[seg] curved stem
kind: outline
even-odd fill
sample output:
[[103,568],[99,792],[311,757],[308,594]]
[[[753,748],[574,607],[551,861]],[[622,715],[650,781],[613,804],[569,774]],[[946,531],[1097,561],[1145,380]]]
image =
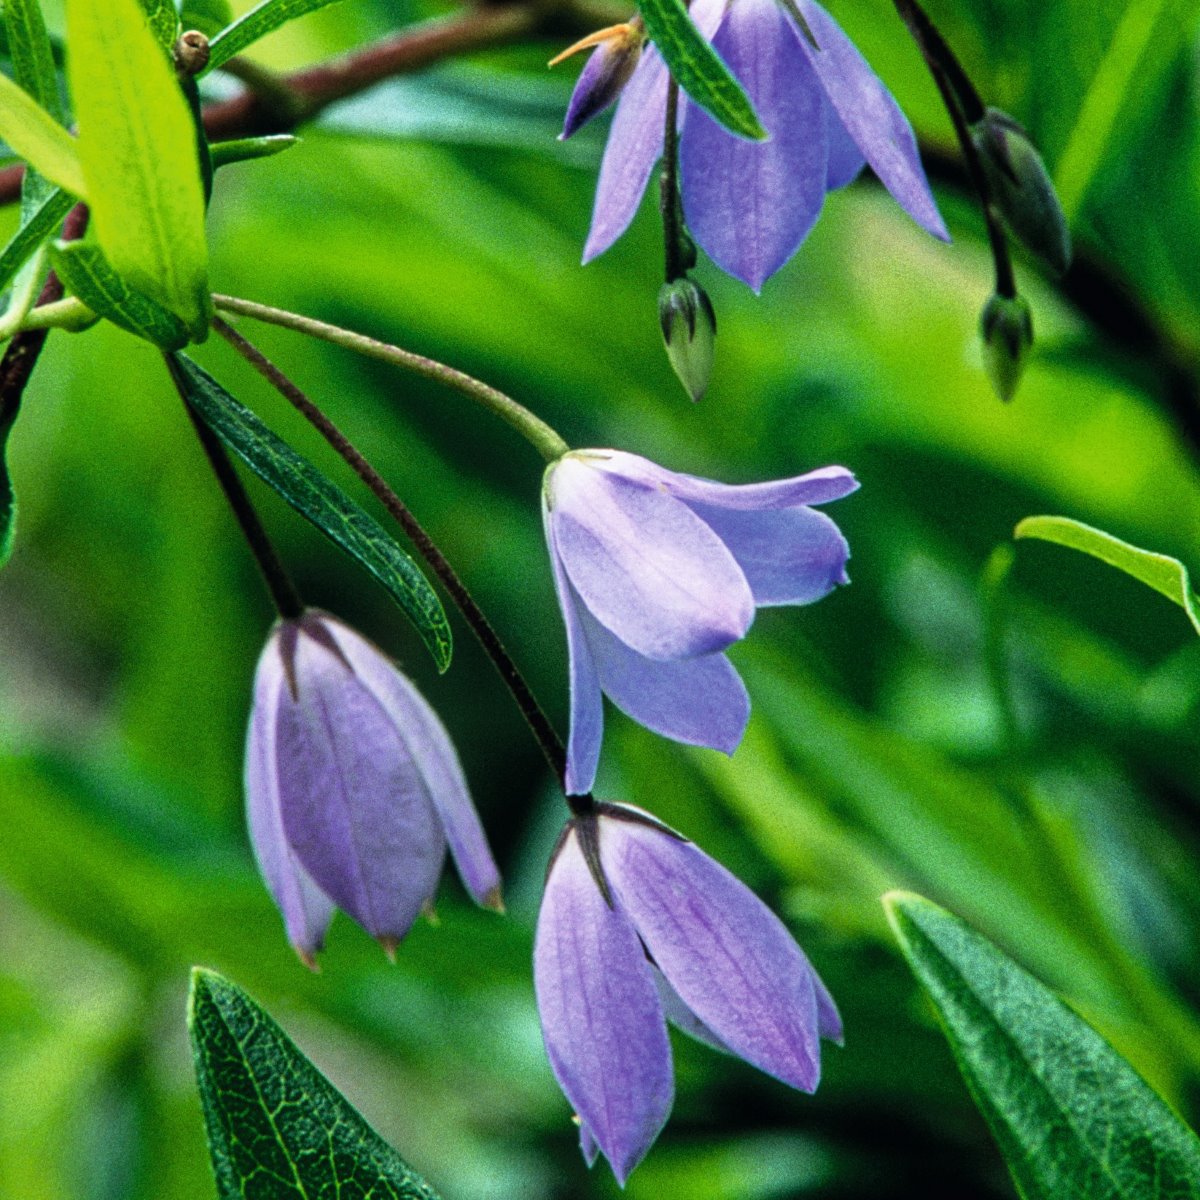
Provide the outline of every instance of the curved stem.
[[[447,559],[397,494],[318,406],[260,351],[224,321],[216,317],[212,327],[318,430],[335,452],[353,469],[405,532],[433,572],[437,575],[497,670],[525,718],[548,763],[565,790],[566,751],[555,730],[495,630]],[[590,804],[590,798],[567,798],[575,812],[575,802]]]
[[434,360],[349,330],[284,310],[229,296],[214,294],[212,298],[216,309],[246,316],[296,331],[389,363],[451,387],[486,407],[522,434],[543,456],[547,462],[554,462],[571,449],[552,428],[514,399],[469,375]]

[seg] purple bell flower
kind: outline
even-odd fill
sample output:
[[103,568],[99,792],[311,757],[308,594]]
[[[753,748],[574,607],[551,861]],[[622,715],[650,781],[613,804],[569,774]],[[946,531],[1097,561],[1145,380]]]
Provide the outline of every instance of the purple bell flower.
[[[746,90],[770,139],[755,143],[732,134],[682,93],[679,107],[681,196],[687,225],[698,243],[718,266],[756,291],[794,254],[818,218],[826,192],[850,183],[866,162],[913,220],[939,238],[949,238],[926,179],[911,128],[893,97],[835,21],[815,0],[795,0],[817,46],[775,0],[694,0],[689,14]],[[655,47],[647,45],[620,97],[600,171],[592,223],[582,260],[586,263],[608,249],[630,224],[662,148],[669,72]]]
[[345,911],[391,952],[434,896],[448,847],[467,889],[478,904],[500,909],[500,879],[449,736],[428,703],[378,648],[329,615],[308,610],[299,619],[277,623],[258,662],[246,754],[247,817],[253,850],[265,882],[282,913],[289,939],[304,962],[312,967],[336,906]]
[[847,581],[848,545],[832,520],[808,506],[840,499],[859,486],[850,471],[831,466],[794,478],[735,487],[667,470],[639,456],[609,449],[569,452],[547,469],[543,490],[544,526],[568,642],[571,706],[566,785],[569,794],[584,794],[594,783],[603,733],[602,691],[628,716],[665,737],[732,753],[742,736],[750,711],[745,685],[722,651],[746,634],[758,606],[808,604]]
[[835,1004],[806,957],[779,919],[739,880],[690,842],[638,809],[601,803],[594,814],[570,820],[553,856],[538,921],[534,954],[534,981],[545,1046],[555,1076],[579,1118],[582,1150],[589,1164],[603,1151],[621,1184],[650,1148],[671,1112],[674,1086],[667,1020],[686,1032],[805,1092],[815,1091],[820,1075],[820,1037],[841,1041],[842,1028]]

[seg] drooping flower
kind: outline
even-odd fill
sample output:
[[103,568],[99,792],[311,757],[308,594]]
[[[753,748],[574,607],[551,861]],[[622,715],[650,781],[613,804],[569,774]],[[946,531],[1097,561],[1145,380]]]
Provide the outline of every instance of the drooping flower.
[[839,466],[788,479],[734,487],[666,470],[644,458],[612,449],[569,452],[548,468],[543,488],[543,517],[557,593],[566,626],[570,668],[571,710],[566,785],[569,794],[585,794],[594,783],[603,732],[602,691],[628,716],[665,737],[732,753],[740,740],[750,713],[744,684],[722,651],[745,635],[758,606],[811,604],[846,580],[847,543],[832,520],[808,506],[840,499],[858,487],[852,474]]
[[500,880],[451,741],[439,719],[413,685],[379,649],[333,617],[312,610],[275,626],[257,665],[246,757],[247,816],[253,850],[265,882],[282,913],[289,939],[302,959],[311,966],[336,908],[342,909],[391,951],[433,897],[448,847],[466,887],[478,904],[500,907]]
[[[893,97],[837,23],[815,0],[795,0],[809,30],[803,31],[776,0],[694,0],[689,14],[746,90],[770,139],[754,143],[730,133],[683,93],[679,100],[679,152],[682,201],[688,228],[716,265],[756,290],[794,254],[818,218],[826,192],[849,184],[867,162],[899,203],[925,229],[943,239],[949,238],[924,174],[912,130]],[[630,224],[662,148],[669,71],[655,47],[648,45],[621,94],[600,171],[592,222],[583,257],[585,263],[608,249]]]
[[552,860],[537,926],[534,956],[534,981],[546,1050],[556,1078],[579,1117],[582,1150],[590,1165],[597,1149],[605,1154],[621,1184],[647,1152],[668,1118],[675,1092],[667,1020],[698,1039],[741,1058],[793,1087],[812,1093],[820,1077],[820,1037],[841,1041],[842,1029],[836,1006],[805,955],[780,921],[744,884],[693,844],[638,809],[601,803],[593,814],[570,820]]

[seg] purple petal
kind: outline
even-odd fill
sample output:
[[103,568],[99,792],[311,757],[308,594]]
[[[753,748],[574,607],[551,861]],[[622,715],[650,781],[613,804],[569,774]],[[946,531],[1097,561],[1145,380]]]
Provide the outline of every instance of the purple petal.
[[713,507],[693,502],[690,506],[722,539],[747,577],[757,606],[809,604],[825,596],[838,584],[849,582],[844,568],[849,556],[849,546],[834,522],[821,512],[802,506],[785,509],[754,511]]
[[818,1031],[821,1037],[829,1040],[840,1046],[844,1040],[844,1033],[842,1021],[836,1005],[826,986],[810,964],[817,1003]]
[[814,68],[835,111],[881,181],[915,221],[936,236],[949,241],[949,236],[928,185],[911,127],[893,97],[837,23],[815,0],[796,0],[821,50],[815,50],[801,34],[797,40]]
[[711,42],[714,36],[730,7],[730,0],[695,0],[688,8],[688,15],[704,37]]
[[601,688],[590,650],[577,614],[577,605],[582,605],[567,578],[556,549],[548,512],[543,505],[543,522],[558,600],[567,634],[569,667],[570,721],[564,788],[569,795],[587,794],[593,786],[598,765],[603,733],[603,709]]
[[652,965],[652,972],[664,1013],[669,1022],[696,1040],[722,1053],[733,1054],[730,1048],[689,1009],[656,966]]
[[312,630],[299,636],[295,654],[296,699],[285,689],[280,706],[277,734],[283,828],[297,856],[321,889],[375,937],[388,942],[401,939],[434,892],[445,856],[446,842],[425,782],[408,746],[379,700],[338,654],[317,639],[325,623],[313,618]]
[[801,1090],[814,1091],[820,1075],[817,1005],[813,972],[802,952],[777,917],[743,884],[694,845],[639,822],[605,816],[601,821],[601,855],[611,887],[652,957],[687,1007],[734,1052],[764,1071]]
[[677,741],[714,748],[731,755],[740,742],[749,717],[750,703],[744,684],[724,654],[717,653],[671,662],[654,661],[639,655],[597,623],[583,607],[578,614],[604,691],[624,713],[650,730]]
[[858,176],[865,164],[865,158],[831,104],[824,105],[829,146],[829,158],[826,182],[826,190],[834,190],[848,185]]
[[279,781],[280,767],[276,743],[276,728],[280,704],[286,694],[287,685],[280,653],[280,629],[275,630],[259,659],[254,686],[254,702],[247,736],[245,778],[248,825],[253,852],[265,882],[283,916],[289,940],[304,960],[311,963],[314,954],[321,949],[335,906],[304,870],[285,839],[280,811]]
[[699,477],[670,471],[640,456],[618,451],[593,451],[607,456],[609,470],[651,488],[661,489],[690,505],[692,501],[723,508],[749,510],[776,509],[824,503],[839,499],[857,490],[859,485],[851,472],[840,466],[825,467],[797,477],[745,485],[729,485]]
[[589,1168],[593,1167],[600,1150],[599,1146],[585,1122],[577,1118],[579,1122],[580,1136],[580,1150],[586,1164]]
[[774,0],[736,0],[711,42],[746,90],[771,138],[765,142],[752,142],[732,135],[695,103],[688,102],[680,143],[683,206],[689,228],[708,255],[723,269],[757,291],[793,255],[817,219],[824,200],[828,157],[824,95],[798,42],[794,26]]
[[570,99],[560,140],[565,140],[617,100],[623,88],[631,77],[640,58],[641,43],[640,34],[632,33],[626,25],[626,34],[613,36],[595,47],[578,78]]
[[753,618],[754,605],[743,574],[718,537],[684,505],[662,490],[625,478],[604,456],[569,454],[551,469],[547,482],[553,543],[569,579],[593,617],[636,652],[659,661],[709,654],[743,637]]
[[555,1076],[582,1123],[609,1160],[620,1183],[647,1152],[668,1117],[673,1099],[671,1054],[663,1014],[640,941],[625,915],[607,905],[587,867],[573,829],[562,845],[548,878],[538,921],[534,953],[534,981],[546,1050]]
[[611,127],[599,175],[592,222],[583,257],[585,264],[609,248],[626,229],[635,214],[655,163],[661,155],[668,79],[668,73],[656,49],[647,44],[637,67],[622,93]]
[[496,907],[500,905],[500,876],[470,794],[459,760],[447,731],[432,708],[411,683],[377,647],[340,622],[325,617],[324,623],[363,685],[374,695],[405,745],[410,758],[439,819],[456,866],[466,888],[478,904]]

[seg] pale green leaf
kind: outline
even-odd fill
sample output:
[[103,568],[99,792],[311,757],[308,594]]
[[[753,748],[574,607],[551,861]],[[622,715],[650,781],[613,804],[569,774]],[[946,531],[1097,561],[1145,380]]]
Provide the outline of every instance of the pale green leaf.
[[80,198],[88,198],[77,141],[43,108],[9,77],[0,74],[0,136],[13,150],[53,183]]
[[139,0],[69,0],[67,7],[69,42],[68,72],[79,129],[79,149],[96,236],[110,264],[129,284],[180,317],[196,340],[205,338],[210,310],[204,220],[205,209],[193,117],[166,56],[147,23]]
[[1041,983],[957,917],[919,896],[894,891],[883,899],[888,917],[907,961],[933,1003],[969,1089],[988,1122],[1025,1200],[1190,1200],[1200,1196],[1200,1142],[1118,1052]]
[[262,1008],[234,984],[214,972],[194,968],[187,1015],[197,1078],[219,1197],[228,1200],[270,1196],[274,1200],[308,1200],[358,1197],[362,1200],[438,1200],[437,1195],[368,1124]]
[[1200,634],[1200,602],[1192,591],[1187,567],[1176,558],[1136,547],[1100,530],[1069,518],[1053,516],[1034,516],[1021,521],[1014,530],[1014,538],[1033,538],[1054,543],[1086,553],[1122,571],[1157,591],[1184,609],[1196,630]]
[[716,52],[693,23],[682,0],[639,0],[639,6],[647,31],[679,85],[693,100],[734,133],[756,140],[765,139],[766,135],[745,92]]
[[220,66],[262,37],[294,19],[308,14],[326,6],[335,0],[264,0],[212,39],[208,71]]

